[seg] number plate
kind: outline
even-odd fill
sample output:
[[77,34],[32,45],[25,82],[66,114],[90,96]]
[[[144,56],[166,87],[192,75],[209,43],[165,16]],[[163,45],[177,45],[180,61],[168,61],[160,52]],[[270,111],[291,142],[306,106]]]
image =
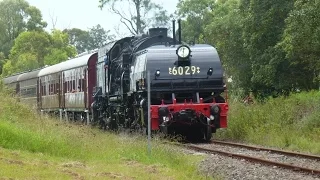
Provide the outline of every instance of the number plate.
[[183,75],[198,74],[200,73],[200,67],[194,66],[183,66],[185,67],[180,66],[178,67],[169,67],[169,71],[168,69],[169,74],[174,75]]

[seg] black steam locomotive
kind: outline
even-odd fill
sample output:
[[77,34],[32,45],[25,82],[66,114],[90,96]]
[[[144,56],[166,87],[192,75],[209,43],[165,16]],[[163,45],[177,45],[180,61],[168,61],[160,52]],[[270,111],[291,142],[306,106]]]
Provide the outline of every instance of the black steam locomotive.
[[151,105],[150,110],[152,130],[159,130],[167,134],[184,133],[193,137],[209,140],[217,128],[227,128],[227,117],[228,105],[226,101],[227,96],[223,97],[223,93],[226,93],[222,65],[217,52],[215,48],[206,44],[187,44],[181,41],[181,21],[178,19],[178,41],[175,35],[175,21],[173,21],[173,38],[169,37],[167,28],[153,28],[149,29],[149,33],[137,36],[126,37],[109,44],[100,50],[98,57],[104,57],[104,67],[102,71],[98,72],[102,83],[98,83],[93,92],[93,102],[91,106],[93,121],[99,123],[102,128],[114,130],[121,128],[144,131],[147,127],[148,117],[147,90],[147,72],[149,71],[151,75],[150,82]]

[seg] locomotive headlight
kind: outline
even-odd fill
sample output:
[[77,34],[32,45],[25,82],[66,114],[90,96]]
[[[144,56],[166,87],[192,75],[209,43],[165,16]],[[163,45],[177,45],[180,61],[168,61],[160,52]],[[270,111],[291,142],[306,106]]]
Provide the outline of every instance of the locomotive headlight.
[[163,116],[163,122],[168,122],[170,120],[169,117],[165,116]]
[[210,76],[211,76],[213,72],[213,68],[211,66],[207,72],[207,75]]
[[181,58],[186,58],[190,56],[190,48],[184,45],[180,46],[177,50],[177,55]]
[[157,77],[161,76],[160,75],[160,70],[156,70],[155,75]]

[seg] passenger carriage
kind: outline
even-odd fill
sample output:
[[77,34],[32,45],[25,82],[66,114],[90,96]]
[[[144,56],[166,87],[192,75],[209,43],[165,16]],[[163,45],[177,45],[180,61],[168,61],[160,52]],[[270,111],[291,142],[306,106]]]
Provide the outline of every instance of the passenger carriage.
[[65,114],[67,119],[72,119],[70,120],[78,119],[77,117],[84,118],[86,115],[89,119],[89,111],[92,101],[92,96],[93,88],[96,84],[96,74],[97,52],[92,53],[88,54],[51,66],[50,66],[41,70],[38,75],[39,79],[40,99],[39,108],[42,111],[59,113],[60,115]]

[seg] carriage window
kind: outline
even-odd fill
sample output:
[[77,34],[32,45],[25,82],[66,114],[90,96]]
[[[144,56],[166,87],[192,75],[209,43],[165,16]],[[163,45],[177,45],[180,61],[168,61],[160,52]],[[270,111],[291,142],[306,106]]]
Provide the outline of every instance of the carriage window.
[[75,92],[76,91],[76,87],[75,80],[72,80],[72,92]]
[[55,86],[55,94],[58,94],[60,90],[59,83],[56,83]]
[[71,92],[70,91],[70,81],[69,80],[65,83],[67,83],[67,93]]
[[78,81],[78,87],[77,88],[78,92],[82,92],[82,82],[80,78]]
[[41,90],[42,96],[45,96],[46,94],[46,84],[45,79],[42,79],[41,82]]
[[45,85],[42,85],[41,88],[41,92],[42,96],[45,96],[46,95],[45,90]]
[[85,79],[79,79],[78,82],[78,87],[77,88],[79,92],[84,92],[85,88]]
[[63,85],[63,92],[66,93],[67,93],[67,82],[64,82]]
[[53,94],[52,93],[52,84],[49,84],[49,95]]
[[21,91],[21,96],[26,97],[35,97],[37,96],[36,91],[36,87],[32,86],[29,86],[29,87],[22,89],[21,89],[20,93]]

